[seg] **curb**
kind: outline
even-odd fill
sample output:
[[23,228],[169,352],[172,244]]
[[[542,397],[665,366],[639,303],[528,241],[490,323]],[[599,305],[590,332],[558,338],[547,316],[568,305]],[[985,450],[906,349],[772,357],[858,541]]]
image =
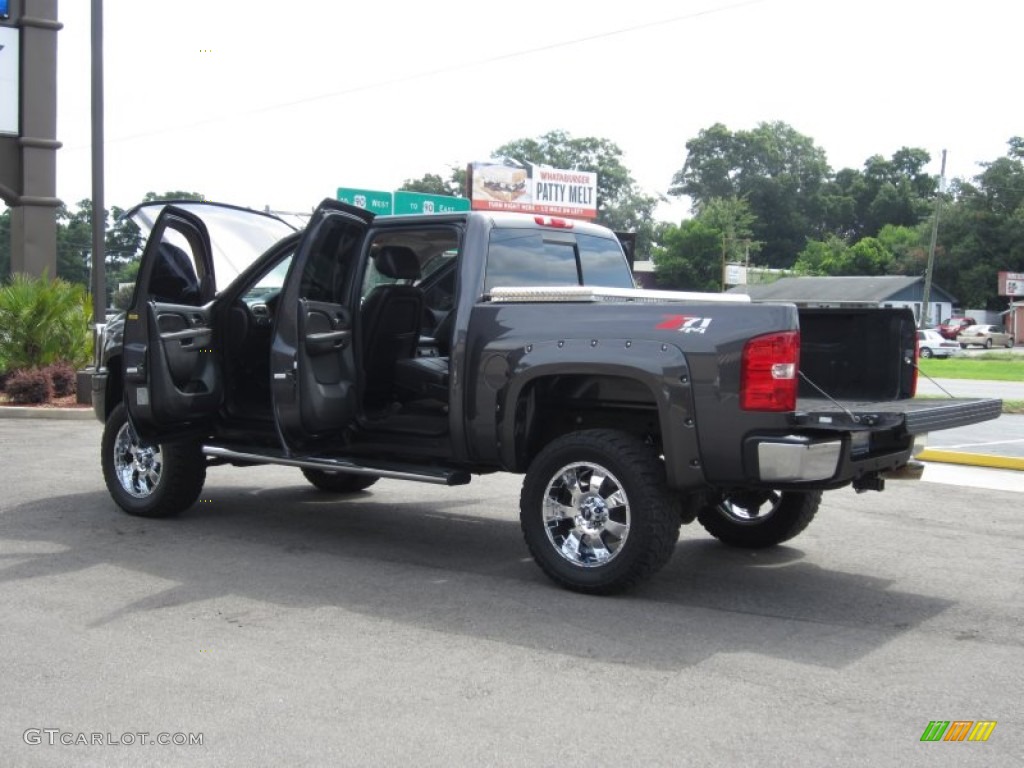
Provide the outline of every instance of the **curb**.
[[937,449],[927,448],[915,456],[916,460],[924,461],[1013,470],[1024,471],[1024,458],[1001,456]]
[[48,408],[13,406],[0,406],[0,418],[25,419],[34,418],[54,420],[95,420],[95,415],[92,408]]

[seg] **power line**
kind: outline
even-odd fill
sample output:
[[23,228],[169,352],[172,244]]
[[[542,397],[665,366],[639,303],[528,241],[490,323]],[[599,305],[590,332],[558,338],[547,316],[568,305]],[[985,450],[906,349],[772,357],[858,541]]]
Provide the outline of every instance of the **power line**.
[[506,61],[599,40],[630,34],[649,29],[741,9],[765,3],[770,0],[743,0],[738,2],[655,21],[630,26],[573,39],[493,56],[468,62],[449,65],[430,70],[416,72],[390,79],[299,99],[262,106],[175,126],[108,139],[105,143],[111,144],[162,135],[244,117],[285,109],[334,98],[391,87],[400,84]]

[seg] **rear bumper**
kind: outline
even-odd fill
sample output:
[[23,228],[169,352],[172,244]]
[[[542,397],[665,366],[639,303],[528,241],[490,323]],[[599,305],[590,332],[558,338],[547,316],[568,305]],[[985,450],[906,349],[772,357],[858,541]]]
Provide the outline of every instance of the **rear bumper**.
[[748,439],[748,453],[756,455],[756,471],[760,482],[809,482],[827,480],[834,476],[842,453],[843,440],[839,439],[819,439],[798,435],[786,435],[779,437],[754,437]]

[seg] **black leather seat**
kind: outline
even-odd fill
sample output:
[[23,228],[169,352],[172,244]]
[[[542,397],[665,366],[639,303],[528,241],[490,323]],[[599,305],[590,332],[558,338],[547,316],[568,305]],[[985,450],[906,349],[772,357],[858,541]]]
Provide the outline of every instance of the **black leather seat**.
[[[364,301],[361,312],[364,383],[364,402],[369,406],[384,406],[393,401],[395,396],[395,368],[398,361],[415,357],[423,309],[423,295],[419,288],[406,284],[388,284],[375,287]],[[403,246],[385,246],[373,255],[377,271],[382,276],[399,280],[416,280],[421,276],[419,262],[414,250]]]
[[448,393],[451,338],[455,313],[453,309],[437,325],[434,332],[438,353],[436,357],[428,356],[399,360],[396,366],[395,374],[397,391],[404,397],[439,401],[446,405],[448,401]]

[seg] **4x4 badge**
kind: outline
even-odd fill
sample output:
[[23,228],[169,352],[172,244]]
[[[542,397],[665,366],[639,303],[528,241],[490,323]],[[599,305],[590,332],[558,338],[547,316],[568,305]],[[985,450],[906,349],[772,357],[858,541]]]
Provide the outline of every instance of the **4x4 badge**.
[[709,328],[713,318],[681,315],[663,315],[663,321],[654,327],[660,330],[675,330],[684,333],[696,333],[703,334]]

